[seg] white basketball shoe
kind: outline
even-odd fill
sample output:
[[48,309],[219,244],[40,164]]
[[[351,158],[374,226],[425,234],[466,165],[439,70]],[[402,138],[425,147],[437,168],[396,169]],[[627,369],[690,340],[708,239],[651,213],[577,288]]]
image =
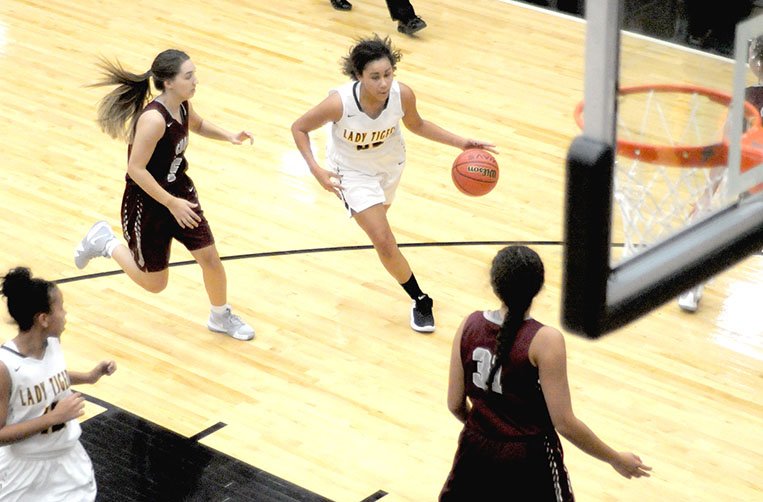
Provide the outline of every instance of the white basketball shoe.
[[692,313],[697,311],[699,303],[701,299],[704,285],[699,285],[681,294],[678,298],[678,304],[681,309],[687,312],[691,312]]
[[99,221],[92,226],[75,250],[74,257],[75,266],[79,269],[83,269],[91,259],[101,256],[105,257],[109,257],[108,250],[108,244],[116,238],[116,236],[106,221]]
[[209,319],[207,325],[210,330],[216,332],[226,334],[238,340],[245,341],[253,339],[255,335],[254,329],[245,322],[239,316],[232,314],[231,308],[226,308],[224,313],[220,314],[210,313]]

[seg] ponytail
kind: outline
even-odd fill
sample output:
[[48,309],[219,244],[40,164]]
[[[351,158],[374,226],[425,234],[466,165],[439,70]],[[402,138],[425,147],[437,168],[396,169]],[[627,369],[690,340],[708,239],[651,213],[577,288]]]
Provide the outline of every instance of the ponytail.
[[516,338],[519,329],[524,321],[524,315],[530,305],[530,301],[525,305],[516,305],[509,309],[502,323],[497,337],[496,354],[493,359],[488,379],[486,384],[488,389],[490,389],[498,369],[510,353]]
[[97,121],[101,129],[110,136],[116,139],[122,139],[132,142],[136,124],[142,110],[147,103],[152,97],[150,86],[150,80],[154,81],[154,85],[159,91],[164,91],[164,83],[174,78],[179,73],[181,65],[190,58],[185,52],[175,49],[168,49],[158,54],[147,72],[139,75],[126,71],[118,61],[114,63],[102,57],[98,65],[103,73],[104,79],[91,85],[91,87],[108,86],[118,86],[101,99],[98,105]]
[[138,116],[148,100],[151,98],[150,85],[151,70],[141,75],[134,74],[125,70],[119,62],[113,63],[104,58],[98,65],[103,72],[104,79],[92,85],[92,87],[117,85],[118,86],[101,99],[98,105],[97,122],[103,132],[116,139],[121,139],[131,142]]

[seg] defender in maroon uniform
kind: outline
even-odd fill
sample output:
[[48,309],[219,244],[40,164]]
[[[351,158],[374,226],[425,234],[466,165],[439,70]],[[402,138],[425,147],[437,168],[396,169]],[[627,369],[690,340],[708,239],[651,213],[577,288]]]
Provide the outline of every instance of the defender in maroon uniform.
[[[126,139],[128,143],[128,167],[121,211],[123,234],[128,246],[119,243],[108,224],[103,221],[94,225],[75,251],[75,263],[80,270],[93,258],[98,256],[113,257],[129,277],[148,291],[160,293],[167,285],[171,241],[176,238],[188,249],[202,268],[205,285],[211,304],[211,311],[207,324],[212,331],[225,333],[239,340],[251,340],[255,331],[231,311],[227,301],[227,279],[209,225],[201,209],[194,184],[187,174],[188,164],[184,154],[188,144],[189,130],[206,137],[240,144],[253,136],[248,132],[231,133],[201,118],[194,110],[189,99],[194,95],[197,82],[195,65],[185,53],[171,48],[157,55],[150,70],[144,74],[138,75],[125,71],[121,66],[104,60],[102,66],[106,79],[95,85],[119,85],[100,102],[98,113],[100,127],[112,137]],[[161,94],[150,102],[150,78]]]
[[540,323],[528,316],[532,301],[543,285],[544,268],[539,256],[526,246],[511,246],[501,250],[493,260],[491,278],[492,288],[503,304],[499,311],[474,312],[463,321],[457,332],[453,343],[448,394],[448,408],[464,424],[451,472],[440,495],[440,501],[468,501],[486,499],[549,501],[561,502],[574,500],[563,458],[562,448],[557,432],[588,454],[611,464],[616,471],[627,478],[647,476],[650,469],[633,453],[617,452],[603,442],[573,414],[566,372],[566,355],[563,337],[558,330]]
[[[194,211],[198,217],[197,226],[181,226],[166,207],[150,196],[127,174],[121,209],[123,233],[138,268],[146,272],[160,272],[168,269],[171,243],[173,237],[184,244],[190,252],[214,245],[212,232],[200,206],[194,184],[186,172],[187,162],[184,154],[188,141],[189,122],[188,117],[189,101],[181,103],[179,109],[179,120],[175,119],[165,105],[157,98],[144,108],[141,115],[152,110],[159,113],[164,122],[164,134],[157,142],[145,169],[169,195],[191,202]],[[134,147],[131,143],[128,147],[128,165]]]

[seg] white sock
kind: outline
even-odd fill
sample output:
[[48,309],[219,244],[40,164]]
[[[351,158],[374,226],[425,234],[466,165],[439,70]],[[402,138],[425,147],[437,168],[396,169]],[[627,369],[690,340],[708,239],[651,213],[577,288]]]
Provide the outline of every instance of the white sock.
[[114,249],[120,245],[120,241],[118,239],[114,238],[107,243],[105,249],[106,252],[108,257],[111,258],[113,254]]
[[217,306],[211,305],[211,309],[210,309],[213,314],[221,315],[225,313],[227,309],[231,308],[229,304],[225,304],[221,306]]

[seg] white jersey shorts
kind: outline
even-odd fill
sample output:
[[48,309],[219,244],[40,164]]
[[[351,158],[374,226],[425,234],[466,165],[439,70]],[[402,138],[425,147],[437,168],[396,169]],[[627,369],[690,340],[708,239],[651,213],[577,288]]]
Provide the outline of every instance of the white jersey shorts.
[[47,458],[31,458],[14,455],[9,447],[0,447],[0,500],[4,502],[94,502],[97,490],[92,463],[83,446],[78,440],[71,448],[63,452]]
[[404,169],[405,162],[401,162],[395,168],[371,173],[353,170],[346,170],[331,164],[330,168],[340,176],[343,188],[341,195],[350,216],[363,211],[368,208],[378,204],[390,205],[393,201]]

